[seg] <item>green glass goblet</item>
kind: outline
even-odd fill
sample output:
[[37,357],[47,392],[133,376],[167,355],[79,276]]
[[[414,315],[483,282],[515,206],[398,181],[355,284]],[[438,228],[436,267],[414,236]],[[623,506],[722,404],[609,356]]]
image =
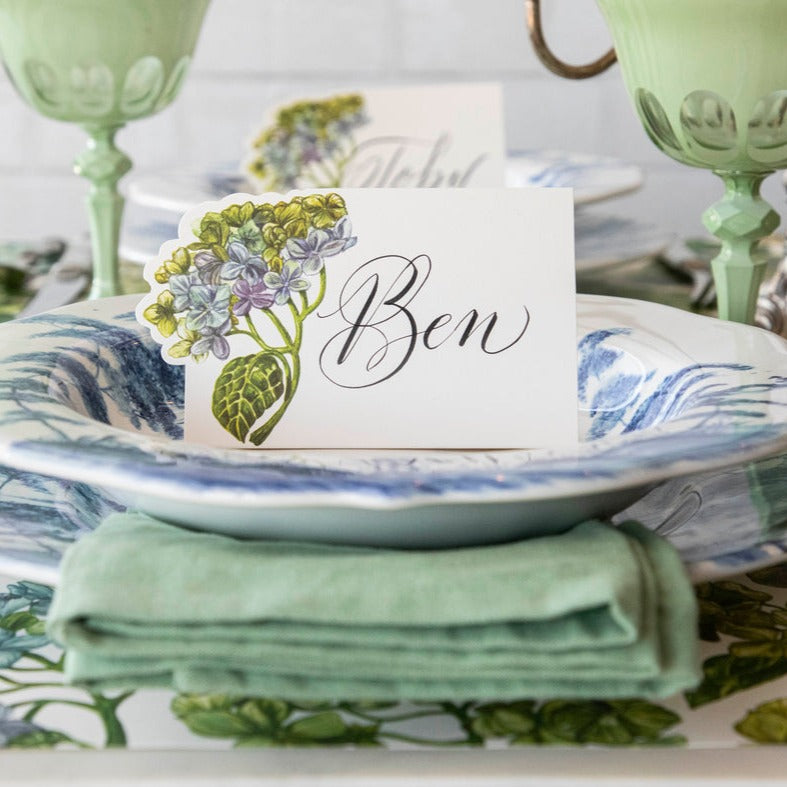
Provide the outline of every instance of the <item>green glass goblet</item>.
[[79,124],[89,135],[87,147],[75,160],[74,170],[91,182],[87,199],[93,252],[93,281],[90,295],[91,299],[119,293],[118,244],[124,201],[117,189],[118,180],[133,166],[131,160],[115,146],[115,135],[127,122],[154,114],[170,104],[178,93],[188,69],[209,0],[0,0],[0,54],[18,93],[38,112],[53,119]]
[[[726,194],[703,214],[704,225],[721,240],[721,252],[712,262],[720,318],[752,324],[759,290],[766,262],[755,253],[758,242],[778,226],[780,217],[759,194],[764,178],[787,166],[787,49],[782,38],[787,26],[787,0],[596,0],[610,28],[628,93],[649,138],[667,155],[684,164],[711,170],[723,180]],[[615,59],[609,56],[597,61],[599,67],[583,71],[561,63],[551,54],[541,59],[558,74],[580,78],[597,73]],[[539,28],[539,0],[527,0],[528,20],[538,50],[546,48]]]

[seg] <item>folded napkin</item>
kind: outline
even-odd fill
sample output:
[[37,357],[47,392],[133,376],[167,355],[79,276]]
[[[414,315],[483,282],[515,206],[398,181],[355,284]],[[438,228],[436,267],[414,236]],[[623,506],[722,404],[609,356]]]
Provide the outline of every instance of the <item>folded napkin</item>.
[[66,647],[66,676],[72,681],[92,688],[169,686],[184,692],[217,692],[302,699],[434,700],[581,697],[666,696],[698,682],[695,597],[680,560],[670,545],[634,522],[614,528],[592,520],[565,534],[503,545],[435,551],[403,551],[293,543],[240,541],[217,535],[191,532],[133,513],[114,515],[67,551],[49,619],[50,635]]

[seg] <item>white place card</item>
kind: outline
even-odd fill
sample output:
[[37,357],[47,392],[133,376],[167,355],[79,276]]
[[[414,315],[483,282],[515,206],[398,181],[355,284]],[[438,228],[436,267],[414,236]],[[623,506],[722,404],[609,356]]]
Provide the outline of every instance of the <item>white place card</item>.
[[152,290],[138,305],[137,316],[162,346],[163,360],[186,366],[185,436],[188,441],[227,447],[304,448],[432,448],[473,449],[559,447],[577,442],[576,349],[572,193],[563,189],[372,189],[342,189],[333,191],[231,196],[185,214],[178,239],[163,245],[159,257],[144,272]]
[[261,191],[288,191],[294,189],[348,187],[382,188],[395,187],[454,187],[503,186],[505,153],[501,86],[492,82],[427,86],[397,87],[352,91],[292,101],[269,112],[258,131],[249,141],[249,152],[243,168]]

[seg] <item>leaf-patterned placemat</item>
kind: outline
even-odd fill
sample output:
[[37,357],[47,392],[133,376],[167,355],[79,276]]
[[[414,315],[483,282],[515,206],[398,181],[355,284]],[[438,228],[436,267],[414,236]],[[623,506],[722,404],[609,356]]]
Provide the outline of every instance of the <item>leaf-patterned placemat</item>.
[[704,679],[696,689],[658,703],[640,699],[580,701],[556,698],[548,701],[521,700],[510,702],[349,703],[292,703],[285,699],[221,695],[179,695],[170,691],[152,690],[99,694],[63,685],[62,651],[47,638],[43,626],[53,589],[27,580],[3,583],[0,595],[0,748],[229,748],[241,746],[322,746],[411,748],[481,747],[494,748],[552,744],[562,745],[732,747],[757,743],[787,743],[787,567],[786,563],[732,579],[704,584],[697,588],[701,612],[699,632],[702,650]]

